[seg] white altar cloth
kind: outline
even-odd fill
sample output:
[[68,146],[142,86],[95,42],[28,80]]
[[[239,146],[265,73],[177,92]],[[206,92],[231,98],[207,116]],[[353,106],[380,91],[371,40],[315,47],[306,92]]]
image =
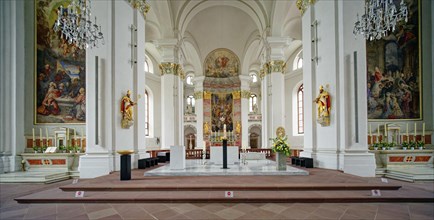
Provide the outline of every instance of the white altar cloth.
[[[221,146],[211,146],[210,149],[210,163],[219,164],[223,164],[223,147]],[[239,147],[237,146],[227,146],[227,164],[235,164],[235,162],[239,162]]]
[[185,169],[186,167],[186,160],[185,162],[186,155],[185,146],[170,146],[170,169],[172,170]]

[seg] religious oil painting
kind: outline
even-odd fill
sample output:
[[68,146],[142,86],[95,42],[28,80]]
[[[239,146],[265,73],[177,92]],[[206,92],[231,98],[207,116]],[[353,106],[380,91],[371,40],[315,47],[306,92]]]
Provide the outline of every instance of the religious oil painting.
[[[407,24],[403,21],[397,24],[395,31],[390,31],[389,35],[379,40],[367,41],[367,87],[368,109],[368,119],[372,121],[379,120],[415,120],[422,119],[422,99],[420,51],[420,35],[419,4],[418,0],[404,0],[407,4],[409,12]],[[401,0],[394,0],[397,6]]]
[[205,76],[209,77],[222,78],[229,77],[238,76],[239,66],[240,63],[238,58],[233,52],[229,50],[224,48],[220,48],[213,51],[209,53],[205,60]]
[[34,74],[35,82],[35,95],[34,99],[35,107],[35,124],[81,124],[86,122],[86,95],[85,50],[67,42],[62,34],[53,30],[53,26],[57,19],[58,9],[60,6],[67,7],[71,1],[69,0],[35,0],[35,27],[36,31],[35,42],[35,70]]
[[226,124],[227,130],[232,132],[233,128],[233,98],[232,93],[213,93],[211,99],[211,119],[212,131],[218,131],[222,132],[224,127],[224,124]]

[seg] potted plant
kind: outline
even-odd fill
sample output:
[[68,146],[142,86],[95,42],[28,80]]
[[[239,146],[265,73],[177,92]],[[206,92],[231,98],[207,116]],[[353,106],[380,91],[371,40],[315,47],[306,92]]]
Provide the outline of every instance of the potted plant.
[[46,151],[47,147],[46,145],[42,146],[41,149],[42,153],[44,153]]
[[401,145],[403,150],[407,150],[408,146],[409,148],[409,143],[407,142],[403,142],[402,145]]
[[67,146],[67,150],[69,153],[73,153],[74,151],[74,147],[70,145],[71,146]]
[[381,149],[383,150],[387,150],[388,146],[388,143],[386,142],[380,142]]
[[424,149],[424,145],[425,145],[424,141],[417,141],[416,144],[419,149],[419,150],[423,150]]
[[281,137],[272,138],[271,140],[273,141],[272,148],[271,148],[273,152],[276,152],[276,158],[277,166],[277,170],[286,170],[286,158],[290,156],[291,155],[291,151],[288,143],[287,142],[287,136],[283,137],[279,136]]
[[412,141],[410,141],[409,144],[410,149],[413,150],[414,150],[416,146],[416,142]]
[[372,149],[374,150],[378,150],[378,148],[380,145],[381,144],[377,142],[377,143],[372,144]]
[[34,151],[34,153],[38,153],[39,151],[39,147],[35,145],[35,146],[32,147]]
[[66,152],[66,147],[64,145],[60,145],[59,148],[59,152],[64,153]]

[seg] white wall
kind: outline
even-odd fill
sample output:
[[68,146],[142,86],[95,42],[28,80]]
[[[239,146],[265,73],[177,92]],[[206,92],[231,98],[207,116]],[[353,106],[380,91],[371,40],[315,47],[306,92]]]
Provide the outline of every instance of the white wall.
[[[156,140],[157,136],[161,141],[161,87],[160,76],[150,73],[146,73],[146,85],[149,89],[148,91],[151,95],[153,100],[149,100],[153,103],[153,107],[150,111],[153,116],[150,120],[151,125],[150,135],[147,139],[146,143],[146,147],[156,148],[157,146],[159,149],[161,143],[156,144]],[[154,72],[159,71],[158,69],[155,69]]]
[[[285,97],[285,110],[286,114],[285,123],[286,133],[288,137],[288,142],[290,146],[295,148],[299,148],[303,147],[304,140],[304,135],[299,135],[297,129],[298,129],[297,124],[298,124],[297,117],[297,99],[296,92],[298,91],[298,87],[303,83],[303,77],[302,70],[296,70],[285,75],[285,91],[284,89]],[[305,103],[309,100],[304,100]],[[288,65],[291,67],[293,65]]]

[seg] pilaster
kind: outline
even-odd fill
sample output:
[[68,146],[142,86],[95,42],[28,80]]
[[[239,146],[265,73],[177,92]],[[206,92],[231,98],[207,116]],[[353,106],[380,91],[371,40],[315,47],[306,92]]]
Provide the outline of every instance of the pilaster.
[[195,104],[196,124],[197,131],[196,138],[197,142],[196,143],[197,149],[201,149],[202,145],[202,149],[207,146],[203,146],[204,136],[204,132],[203,127],[204,121],[203,100],[203,82],[205,78],[204,76],[194,77],[194,87],[195,85],[194,92]]
[[240,85],[241,93],[241,142],[241,146],[249,147],[248,146],[249,141],[248,138],[248,120],[249,108],[250,88],[251,76],[240,75],[239,78],[240,78],[241,86]]

